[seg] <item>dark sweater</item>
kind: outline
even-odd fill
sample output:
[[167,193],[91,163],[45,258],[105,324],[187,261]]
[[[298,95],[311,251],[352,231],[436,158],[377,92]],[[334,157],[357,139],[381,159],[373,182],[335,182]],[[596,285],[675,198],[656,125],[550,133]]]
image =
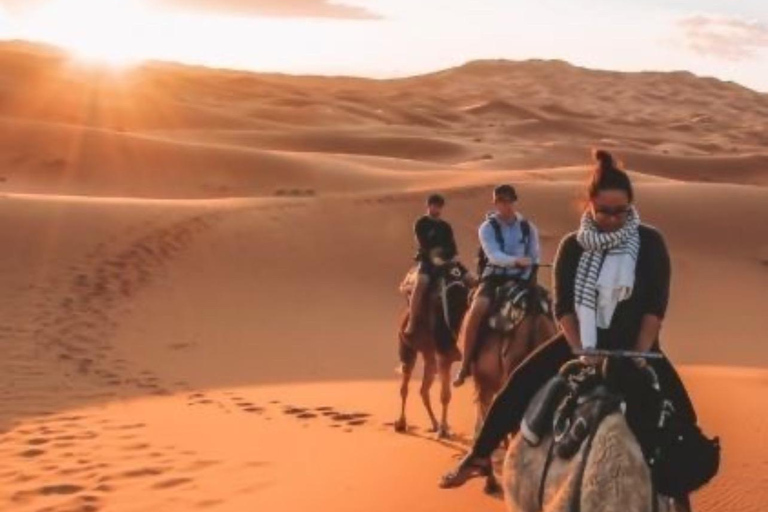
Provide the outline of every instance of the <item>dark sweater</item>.
[[442,257],[446,259],[453,259],[457,254],[457,249],[452,228],[446,221],[425,215],[416,221],[414,227],[414,231],[419,244],[419,249],[416,258],[420,260],[428,257],[433,249],[442,249]]
[[[662,236],[656,229],[642,224],[639,228],[640,246],[635,275],[635,285],[631,296],[618,304],[608,329],[598,329],[598,349],[635,349],[643,317],[648,314],[664,318],[668,304],[670,287],[670,260],[666,245]],[[568,314],[575,314],[575,305],[574,296],[576,272],[583,249],[577,240],[576,233],[571,233],[562,240],[555,260],[555,312],[558,319]],[[654,344],[654,350],[658,350],[658,338]]]

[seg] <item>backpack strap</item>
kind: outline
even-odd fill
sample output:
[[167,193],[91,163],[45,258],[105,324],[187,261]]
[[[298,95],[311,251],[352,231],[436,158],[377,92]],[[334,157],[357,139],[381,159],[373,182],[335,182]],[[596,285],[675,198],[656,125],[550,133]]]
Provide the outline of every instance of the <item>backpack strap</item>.
[[[532,230],[530,222],[525,218],[521,220],[521,229],[523,240],[525,247],[525,254],[527,257],[531,257],[531,250]],[[532,290],[536,287],[538,280],[538,273],[539,267],[536,263],[530,270],[530,276],[527,281]]]
[[521,229],[523,238],[523,242],[525,246],[526,256],[530,256],[531,228],[530,222],[526,219],[521,219]]
[[494,230],[496,240],[500,247],[503,252],[504,249],[504,242],[501,225],[495,217],[490,217],[488,220]]

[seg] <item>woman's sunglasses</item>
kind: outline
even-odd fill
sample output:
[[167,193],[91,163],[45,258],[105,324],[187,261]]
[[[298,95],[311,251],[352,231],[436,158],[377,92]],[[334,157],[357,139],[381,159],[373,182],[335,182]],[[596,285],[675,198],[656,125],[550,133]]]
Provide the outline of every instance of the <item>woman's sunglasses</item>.
[[606,217],[621,217],[627,215],[631,211],[631,207],[627,206],[614,207],[596,206],[595,205],[594,210],[595,214]]

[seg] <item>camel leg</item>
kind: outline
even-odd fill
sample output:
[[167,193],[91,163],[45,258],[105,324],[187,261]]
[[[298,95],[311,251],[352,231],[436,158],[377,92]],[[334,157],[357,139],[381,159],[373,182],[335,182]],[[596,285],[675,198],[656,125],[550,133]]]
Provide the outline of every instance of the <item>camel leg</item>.
[[[477,415],[474,436],[476,440],[479,435],[497,390],[490,386],[488,382],[482,382],[478,385],[476,379],[477,399],[476,397],[477,407]],[[501,486],[496,477],[492,466],[486,475],[486,479],[484,489],[485,493],[491,495],[499,495],[502,491]]]
[[488,393],[487,388],[482,384],[477,385],[476,402],[476,416],[474,437],[477,438],[482,427],[492,400],[492,394]]
[[475,398],[477,409],[475,428],[475,438],[479,433],[493,400],[501,385],[502,373],[500,352],[501,346],[497,339],[491,335],[481,346],[474,363],[472,373],[475,390]]
[[[477,399],[476,397],[477,407],[477,416],[475,428],[475,439],[478,437],[497,390],[493,386],[489,386],[489,382],[479,382],[476,378]],[[486,475],[486,479],[484,488],[484,492],[490,495],[499,495],[502,491],[501,486],[496,477],[492,466]]]
[[400,388],[401,404],[401,411],[399,419],[395,422],[394,427],[397,432],[405,432],[407,428],[406,414],[405,414],[407,398],[409,391],[409,384],[415,365],[415,359],[413,362],[403,363],[401,367],[401,384]]
[[425,358],[424,369],[424,373],[420,392],[423,404],[429,416],[432,426],[431,431],[436,433],[439,429],[439,424],[433,410],[431,403],[430,391],[435,379],[435,375],[437,370],[435,358],[434,357]]
[[684,497],[672,499],[669,508],[672,512],[691,512],[692,510],[690,502],[690,498],[688,496],[684,496]]
[[[502,384],[503,372],[501,357],[501,342],[496,336],[491,336],[480,346],[472,373],[475,386],[475,398],[477,410],[474,437],[478,437],[493,401]],[[486,475],[484,490],[487,494],[497,496],[503,491],[496,477],[492,466]]]
[[448,358],[439,360],[439,375],[441,390],[441,403],[442,409],[441,420],[438,435],[440,439],[446,439],[450,437],[450,428],[448,422],[448,409],[452,397],[451,384],[451,367],[452,361]]

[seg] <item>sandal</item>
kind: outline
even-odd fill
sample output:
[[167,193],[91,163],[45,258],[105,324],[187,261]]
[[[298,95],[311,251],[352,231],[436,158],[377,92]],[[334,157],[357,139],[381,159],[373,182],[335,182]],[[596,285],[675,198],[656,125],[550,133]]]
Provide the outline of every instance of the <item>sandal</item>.
[[467,378],[469,378],[471,374],[469,368],[461,368],[454,379],[452,385],[457,388],[463,386]]
[[489,459],[467,456],[455,469],[443,475],[438,485],[444,489],[460,487],[469,480],[476,477],[487,476],[492,469]]

